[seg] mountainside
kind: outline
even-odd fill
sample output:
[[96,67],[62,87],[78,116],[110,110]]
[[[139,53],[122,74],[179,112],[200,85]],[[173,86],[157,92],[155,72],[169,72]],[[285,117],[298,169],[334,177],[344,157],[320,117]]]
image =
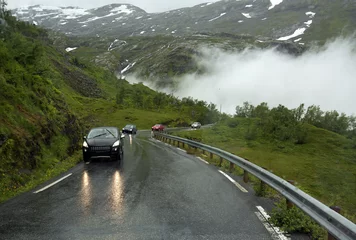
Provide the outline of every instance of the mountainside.
[[[198,32],[218,33],[223,32],[235,34],[246,34],[254,36],[265,37],[280,41],[293,40],[302,44],[309,41],[324,41],[325,39],[354,31],[356,24],[356,0],[335,1],[331,0],[290,0],[278,1],[262,0],[258,1],[254,0],[229,0],[200,4],[189,8],[185,8],[159,13],[148,13],[138,7],[128,4],[113,4],[93,9],[85,9],[73,7],[61,7],[35,6],[13,9],[13,14],[20,19],[52,29],[61,31],[70,36],[124,37],[131,36],[150,36],[160,34],[176,36],[188,35]],[[282,2],[276,5],[271,3]]]
[[[7,12],[5,17],[1,18],[0,31],[0,164],[0,202],[12,196],[19,191],[29,190],[34,185],[50,178],[81,160],[80,152],[82,136],[86,134],[89,128],[102,125],[121,127],[128,123],[136,124],[139,129],[147,129],[158,122],[171,126],[188,126],[192,120],[198,120],[204,123],[216,122],[219,114],[215,106],[202,101],[195,101],[191,99],[184,99],[180,100],[172,96],[154,91],[140,84],[132,85],[123,80],[118,81],[114,74],[90,63],[84,62],[62,50],[58,51],[52,43],[47,31],[36,26],[17,20]],[[69,157],[74,154],[73,158]]]

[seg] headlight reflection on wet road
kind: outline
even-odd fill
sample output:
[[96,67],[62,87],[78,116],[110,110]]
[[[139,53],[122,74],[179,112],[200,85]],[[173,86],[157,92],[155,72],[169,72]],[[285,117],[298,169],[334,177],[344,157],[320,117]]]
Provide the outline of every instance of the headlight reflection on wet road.
[[84,171],[83,176],[82,174],[82,179],[80,199],[82,208],[84,213],[88,215],[89,211],[92,199],[92,187],[90,183],[90,178],[87,171]]
[[115,172],[112,178],[111,189],[111,207],[114,213],[121,215],[122,214],[123,206],[123,181],[122,176],[121,176],[119,171],[115,171]]

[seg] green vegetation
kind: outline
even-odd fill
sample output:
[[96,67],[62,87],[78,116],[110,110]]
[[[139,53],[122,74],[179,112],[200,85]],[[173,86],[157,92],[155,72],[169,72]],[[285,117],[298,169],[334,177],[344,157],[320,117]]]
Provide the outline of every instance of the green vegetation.
[[171,126],[187,126],[192,121],[197,119],[204,123],[218,121],[219,115],[215,105],[189,98],[180,100],[170,95],[153,91],[142,84],[131,85],[124,80],[118,80],[114,74],[89,62],[65,52],[56,50],[47,31],[32,25],[17,20],[6,11],[2,14],[7,24],[0,24],[0,168],[0,202],[18,193],[29,189],[37,184],[54,176],[74,165],[81,160],[80,152],[82,136],[86,134],[89,128],[101,125],[110,125],[121,127],[128,123],[136,124],[139,129],[149,128],[156,123],[162,123]]
[[336,205],[342,207],[342,214],[351,220],[356,221],[356,193],[355,188],[356,164],[356,149],[354,117],[347,117],[343,114],[339,115],[336,111],[323,113],[318,107],[312,106],[305,110],[303,105],[296,109],[290,110],[283,106],[279,106],[271,109],[264,103],[255,107],[245,102],[244,106],[237,107],[237,113],[235,117],[224,116],[221,121],[210,129],[176,133],[180,136],[202,142],[226,150],[244,158],[266,169],[287,180],[294,180],[299,188],[328,205]]

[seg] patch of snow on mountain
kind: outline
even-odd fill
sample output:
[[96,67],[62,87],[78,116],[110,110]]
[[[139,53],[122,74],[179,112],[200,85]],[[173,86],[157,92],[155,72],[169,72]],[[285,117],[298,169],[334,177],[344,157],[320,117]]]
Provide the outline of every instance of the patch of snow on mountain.
[[310,27],[311,23],[312,25],[313,20],[309,20],[309,21],[303,23],[307,25],[307,27]]
[[243,16],[247,18],[251,18],[250,14],[248,13],[242,13]]
[[111,50],[113,45],[120,40],[116,39],[110,44],[109,48],[108,46],[108,51],[110,51]]
[[102,16],[100,17],[96,16],[88,19],[88,20],[81,22],[79,23],[86,23],[94,21],[100,19],[116,15],[115,13],[109,13],[108,15]]
[[239,20],[238,23],[243,23],[244,21],[243,20]]
[[220,16],[214,18],[209,20],[209,22],[213,21],[217,19],[218,19],[226,14],[227,13],[221,13]]
[[65,49],[67,53],[68,52],[69,52],[74,50],[78,48],[76,47],[72,48],[68,47]]
[[138,17],[134,18],[137,20],[142,18],[144,16],[140,16]]
[[251,4],[249,5],[244,6],[247,8],[253,7],[252,6],[254,5]]
[[310,17],[311,18],[313,18],[314,17],[316,13],[312,12],[306,12],[306,15]]
[[141,31],[140,33],[141,35],[145,33],[145,31]]
[[290,39],[298,36],[304,34],[304,33],[306,29],[307,28],[298,28],[293,34],[288,36],[282,37],[276,40],[280,40],[283,41],[288,40]]
[[121,13],[130,14],[134,12],[133,10],[128,8],[127,5],[122,5],[120,6],[115,8],[109,11],[112,12],[117,13]]
[[39,24],[35,21],[33,21],[34,26],[35,25],[37,25]]
[[87,15],[90,13],[86,11],[88,10],[87,9],[77,8],[63,8],[62,10],[61,8],[62,14],[60,15],[66,16],[66,19],[75,19],[85,15]]
[[270,0],[271,4],[271,6],[267,9],[269,10],[273,9],[276,5],[278,5],[284,1],[282,0]]
[[260,19],[263,21],[267,20],[267,18],[262,18],[264,19]]
[[127,71],[133,67],[136,63],[136,62],[132,63],[131,65],[131,63],[121,71],[121,74],[125,73]]
[[294,40],[294,42],[298,42],[302,40],[302,38],[297,38],[299,39]]

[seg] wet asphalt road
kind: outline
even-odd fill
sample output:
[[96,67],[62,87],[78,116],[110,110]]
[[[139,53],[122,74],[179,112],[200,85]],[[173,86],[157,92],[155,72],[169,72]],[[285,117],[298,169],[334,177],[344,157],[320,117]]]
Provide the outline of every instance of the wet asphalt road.
[[[125,140],[125,156],[122,164],[115,162],[91,162],[88,166],[82,163],[57,178],[45,183],[33,190],[10,200],[0,205],[0,239],[47,239],[231,239],[271,239],[270,235],[255,214],[256,208],[250,196],[242,192],[237,188],[215,168],[172,148],[167,148],[164,144],[148,138],[150,134],[146,132],[132,137],[127,136]],[[70,177],[37,194],[33,192],[72,172]]]

